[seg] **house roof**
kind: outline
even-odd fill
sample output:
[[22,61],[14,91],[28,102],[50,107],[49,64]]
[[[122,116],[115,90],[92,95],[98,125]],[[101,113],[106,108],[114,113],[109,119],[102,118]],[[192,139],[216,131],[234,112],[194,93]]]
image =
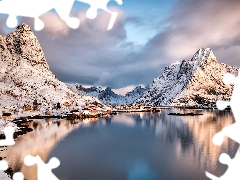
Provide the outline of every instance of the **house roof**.
[[11,113],[3,113],[2,116],[11,116]]

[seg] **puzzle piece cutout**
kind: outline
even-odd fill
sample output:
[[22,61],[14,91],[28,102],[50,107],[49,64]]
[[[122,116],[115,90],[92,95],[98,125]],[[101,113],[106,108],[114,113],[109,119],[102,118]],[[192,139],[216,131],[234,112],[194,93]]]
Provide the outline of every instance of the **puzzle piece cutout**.
[[13,174],[13,180],[24,180],[24,176],[21,172],[17,172]]
[[51,170],[56,168],[60,165],[60,161],[55,157],[51,158],[47,165],[42,160],[38,155],[36,157],[34,156],[29,155],[24,158],[24,162],[27,166],[31,166],[35,164],[39,165],[38,166],[37,179],[40,180],[58,180],[58,178],[53,174]]
[[[48,164],[45,164],[39,156],[34,157],[34,156],[29,155],[24,158],[24,162],[27,166],[31,166],[35,164],[39,165],[38,166],[37,179],[40,180],[59,180],[52,172],[51,170],[58,167],[60,165],[60,161],[56,158],[55,157],[51,158]],[[13,174],[13,180],[24,180],[24,176],[21,172],[17,172]],[[2,170],[3,171],[8,169],[8,164],[6,160],[1,160],[0,163],[0,170]]]
[[2,170],[3,171],[8,169],[8,164],[6,160],[1,160],[0,163],[0,170]]
[[[69,27],[74,29],[78,28],[80,24],[80,20],[77,18],[69,16],[73,5],[75,0],[0,0],[0,13],[9,15],[6,22],[7,26],[11,28],[15,28],[18,24],[17,16],[21,16],[34,18],[34,27],[36,31],[41,31],[44,27],[44,23],[39,17],[52,9],[55,9],[60,18],[66,22]],[[97,10],[102,9],[112,14],[107,30],[112,29],[114,23],[117,17],[117,13],[110,11],[107,7],[107,5],[110,0],[78,0],[78,1],[89,4],[91,6],[86,14],[88,18],[93,19],[97,16]],[[122,0],[114,0],[120,5],[122,4]]]
[[[91,7],[87,10],[86,15],[89,19],[95,19],[97,17],[97,13],[98,9],[101,9],[110,13],[111,14],[111,18],[109,23],[108,26],[107,30],[108,30],[112,29],[113,25],[115,22],[118,14],[117,12],[113,12],[108,9],[107,6],[107,5],[110,0],[77,0],[77,1],[85,3],[90,5]],[[123,3],[122,0],[114,0],[120,5],[124,4]]]
[[[231,100],[229,102],[221,101],[217,101],[217,107],[221,110],[225,109],[227,106],[231,106],[232,111],[236,122],[233,124],[224,128],[223,129],[223,130],[214,135],[213,140],[212,138],[213,143],[219,146],[222,144],[225,136],[230,138],[240,144],[240,112],[238,109],[239,105],[238,104],[240,101],[240,75],[236,77],[229,73],[227,73],[224,77],[223,82],[224,80],[224,83],[234,84],[234,88],[232,94]],[[240,165],[240,148],[239,148],[234,158],[232,159],[226,154],[224,153],[220,155],[219,160],[222,164],[227,164],[228,166],[228,170],[221,177],[217,177],[207,172],[206,171],[206,176],[213,180],[219,180],[240,179],[240,173],[239,169]]]
[[219,133],[215,134],[212,140],[214,144],[218,145],[219,147],[223,142],[225,136],[226,136],[235,141],[239,143],[240,145],[240,123],[237,123],[237,122],[233,124],[226,127],[221,131]]
[[221,131],[215,135],[214,136],[212,140],[214,144],[218,145],[219,147],[223,142],[224,136],[226,136],[239,143],[240,145],[240,112],[238,109],[239,105],[238,104],[240,101],[240,75],[237,77],[236,77],[229,73],[226,73],[223,80],[224,82],[225,83],[234,84],[234,88],[232,94],[231,100],[229,102],[223,101],[217,101],[217,107],[221,110],[225,109],[227,106],[231,106],[232,111],[235,118],[235,123],[227,127],[226,127]]
[[222,153],[219,158],[219,161],[223,164],[224,164],[228,165],[228,169],[221,177],[217,177],[207,172],[206,171],[206,176],[211,179],[214,180],[239,180],[240,178],[240,173],[239,169],[240,165],[240,150],[239,148],[234,158],[232,160],[226,153]]
[[4,129],[4,133],[6,138],[2,140],[0,140],[0,146],[7,146],[14,145],[15,143],[13,136],[14,132],[15,132],[13,127],[11,126],[6,127]]
[[[13,140],[14,129],[12,126],[9,126],[4,128],[4,133],[6,138],[4,140],[0,140],[0,146],[7,146],[14,145],[15,143],[14,138]],[[0,170],[2,170],[3,171],[8,169],[8,165],[7,161],[3,160],[1,160],[0,163]],[[20,172],[18,172],[13,175],[13,180],[23,180],[24,178],[23,174]]]
[[21,16],[30,17],[35,19],[34,24],[34,29],[38,31],[44,28],[44,24],[42,20],[39,19],[39,15],[40,16],[49,11],[52,9],[55,9],[61,19],[65,21],[69,27],[75,29],[79,26],[80,22],[77,18],[71,17],[69,17],[70,12],[72,8],[74,1],[75,0],[4,0],[0,1],[0,13],[5,14],[9,14],[9,16],[6,23],[8,27],[13,28],[15,28],[18,24],[17,16]]
[[240,121],[240,113],[239,109],[240,95],[240,75],[236,77],[233,75],[229,73],[226,73],[223,80],[225,84],[233,84],[234,86],[234,88],[232,94],[231,100],[229,102],[225,101],[221,101],[219,100],[217,101],[217,105],[218,109],[222,110],[226,108],[227,106],[231,106],[232,111],[234,115],[235,119],[236,122]]
[[[24,180],[24,177],[22,173],[21,172],[17,172],[13,174],[13,180]],[[8,169],[8,165],[7,161],[3,160],[1,160],[0,163],[0,170],[2,170],[3,171]]]

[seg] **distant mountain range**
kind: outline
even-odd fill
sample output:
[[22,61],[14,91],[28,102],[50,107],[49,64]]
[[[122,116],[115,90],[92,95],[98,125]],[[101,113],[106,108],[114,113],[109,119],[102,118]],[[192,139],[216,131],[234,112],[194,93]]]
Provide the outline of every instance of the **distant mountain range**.
[[54,76],[50,70],[45,57],[41,47],[36,37],[33,33],[28,25],[22,24],[16,28],[16,30],[6,36],[0,36],[0,106],[21,105],[25,103],[29,103],[32,105],[33,100],[37,99],[36,100],[40,103],[50,104],[59,102],[62,103],[67,102],[71,104],[84,105],[88,101],[98,101],[97,99],[89,96],[84,95],[80,95],[73,92],[62,82],[57,79],[55,75]]
[[193,56],[190,60],[183,60],[181,63],[177,62],[170,65],[165,68],[161,76],[155,78],[151,86],[148,86],[144,88],[138,86],[132,91],[122,95],[115,94],[109,87],[104,90],[99,87],[95,87],[85,88],[78,84],[72,85],[67,85],[76,93],[92,96],[97,98],[102,102],[106,104],[119,105],[135,103],[147,105],[160,106],[180,106],[213,107],[218,99],[223,100],[229,99],[233,90],[233,86],[228,84],[224,84],[222,80],[225,73],[228,72],[237,76],[239,67],[230,66],[223,63],[219,63],[210,48],[200,48]]
[[88,88],[84,88],[82,85],[78,84],[67,84],[70,89],[74,92],[82,95],[86,95],[95,97],[105,104],[115,105],[119,105],[130,104],[134,102],[137,99],[142,96],[145,91],[148,90],[149,86],[147,86],[144,88],[140,86],[138,86],[130,92],[126,93],[124,96],[119,94],[114,93],[110,87],[108,87],[104,90],[100,87],[95,87],[95,86]]
[[146,104],[157,106],[175,105],[182,106],[207,106],[215,103],[217,99],[225,100],[230,98],[233,87],[232,85],[224,84],[222,80],[225,73],[227,72],[238,75],[238,68],[217,62],[217,60],[210,48],[202,48],[197,51],[190,60],[184,60],[180,63],[175,63],[165,68],[161,76],[155,78],[151,86],[145,87],[137,86],[134,90],[123,95],[116,94],[108,87],[104,90],[99,87],[95,87],[85,88],[79,84],[69,85],[67,86],[56,78],[50,70],[40,44],[28,25],[22,24],[16,28],[16,30],[6,36],[0,36],[0,106],[19,105],[26,103],[32,103],[35,99],[39,102],[47,104],[51,104],[59,102],[62,103],[67,102],[71,104],[80,105],[95,101],[100,101],[105,104],[120,105],[135,103]]
[[165,67],[163,74],[153,80],[153,84],[151,85],[149,90],[144,92],[144,93],[140,98],[135,101],[137,103],[154,105],[155,106],[167,106],[171,105],[188,106],[207,106],[215,103],[217,99],[224,100],[230,98],[233,89],[233,85],[224,84],[222,80],[225,73],[228,72],[237,76],[239,67],[230,66],[223,63],[219,63],[210,48],[201,48],[193,55],[192,59],[188,60],[184,60],[180,63],[178,62]]

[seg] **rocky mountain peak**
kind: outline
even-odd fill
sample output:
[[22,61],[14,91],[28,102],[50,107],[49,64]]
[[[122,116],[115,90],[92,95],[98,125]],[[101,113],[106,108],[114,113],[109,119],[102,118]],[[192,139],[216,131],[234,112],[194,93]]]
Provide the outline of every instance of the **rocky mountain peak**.
[[30,31],[31,33],[31,29],[30,26],[24,23],[20,25],[15,29],[15,32],[19,32],[23,33],[25,30],[25,32],[29,32]]
[[227,99],[230,97],[232,90],[232,86],[224,84],[222,80],[225,73],[228,72],[233,74],[236,76],[238,73],[238,67],[229,66],[222,63],[218,63],[216,58],[210,48],[201,48],[196,52],[190,60],[183,60],[181,64],[175,63],[165,68],[163,74],[160,76],[155,78],[149,90],[144,93],[142,97],[135,102],[146,104],[150,104],[158,106],[161,105],[173,105],[194,106],[211,104],[218,99]]
[[100,96],[102,96],[104,98],[110,99],[112,97],[116,97],[117,96],[112,90],[110,87],[107,87],[106,89],[102,91]]
[[33,66],[38,66],[38,68],[42,67],[46,69],[50,69],[47,63],[42,49],[39,42],[38,42],[37,38],[33,33],[30,28],[27,24],[23,24],[19,26],[13,32],[2,38],[1,42],[3,47],[2,50],[7,51],[9,51],[12,62],[13,63],[19,66],[23,63],[27,62],[28,63]]
[[217,60],[213,52],[210,48],[202,48],[198,50],[193,56],[191,60],[192,61],[197,61],[201,63],[202,64],[206,64],[217,63]]
[[77,89],[82,90],[83,88],[83,86],[77,83],[76,82],[75,86]]
[[112,92],[111,88],[109,87],[108,87],[104,90],[107,92]]
[[63,103],[67,102],[71,104],[75,104],[82,105],[87,101],[96,101],[96,99],[88,96],[83,95],[79,95],[71,91],[65,84],[58,80],[54,74],[50,71],[47,62],[40,44],[28,25],[22,24],[16,28],[16,30],[6,36],[0,36],[0,88],[0,106],[7,105],[17,105],[27,103],[31,103],[35,100],[49,105],[58,102]]
[[147,88],[144,88],[140,86],[136,86],[131,92],[128,92],[124,95],[127,96],[133,96],[133,93],[135,97],[136,95],[136,94],[140,96],[141,96],[146,89]]
[[[106,104],[117,105],[131,104],[132,103],[137,99],[142,96],[142,95],[145,91],[149,89],[149,85],[144,88],[140,86],[135,87],[132,91],[126,93],[124,97],[123,95],[114,93],[110,87],[108,87],[104,90],[100,87],[95,87],[95,86],[87,88],[85,88],[80,85],[78,84],[73,85],[71,84],[67,84],[70,89],[79,94],[83,94],[84,95],[86,94],[97,98],[102,102]],[[79,86],[80,86],[83,88],[79,88]]]

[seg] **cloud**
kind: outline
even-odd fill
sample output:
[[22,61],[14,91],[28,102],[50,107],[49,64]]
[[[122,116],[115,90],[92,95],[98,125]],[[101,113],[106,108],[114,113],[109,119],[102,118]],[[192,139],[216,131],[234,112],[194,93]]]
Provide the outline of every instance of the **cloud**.
[[[199,48],[206,47],[211,47],[215,53],[222,49],[226,49],[222,53],[218,53],[219,57],[216,58],[220,59],[227,64],[232,57],[240,56],[240,52],[235,52],[235,54],[230,55],[233,46],[240,46],[240,30],[239,32],[240,16],[239,10],[240,6],[240,1],[234,0],[225,1],[223,0],[190,0],[183,0],[177,2],[170,16],[167,20],[168,26],[166,30],[155,35],[155,37],[150,40],[146,46],[145,52],[152,49],[153,57],[159,56],[159,59],[166,60],[173,62],[177,60],[189,59]],[[230,61],[231,64],[240,65],[240,63]],[[228,59],[223,59],[226,55],[228,54]]]
[[227,48],[219,48],[214,51],[215,56],[217,57],[219,62],[224,62],[233,66],[237,66],[240,67],[240,58],[239,54],[240,50],[240,45],[236,46],[231,46]]
[[56,13],[52,12],[48,12],[44,14],[40,17],[42,19],[45,24],[44,31],[45,31],[48,38],[54,39],[58,37],[65,36],[67,35],[70,29],[66,23],[62,20],[59,17]]
[[[126,32],[124,28],[125,15],[121,11],[116,9],[115,11],[118,11],[118,18],[114,25],[113,29],[107,32],[107,28],[110,17],[110,13],[99,12],[97,19],[91,20],[86,18],[84,12],[78,12],[77,15],[81,22],[80,26],[77,30],[67,29],[67,33],[61,34],[57,37],[53,38],[45,38],[56,33],[51,31],[51,28],[46,27],[43,31],[35,32],[42,46],[51,70],[56,74],[59,79],[66,82],[76,82],[85,84],[100,85],[102,86],[107,85],[111,86],[110,82],[117,72],[120,72],[117,69],[121,66],[125,66],[124,60],[126,56],[126,53],[124,53],[117,48],[117,45],[126,39]],[[87,82],[87,77],[89,78],[89,82]]]
[[[170,65],[171,63],[185,59],[190,59],[195,52],[200,48],[205,47],[211,47],[219,62],[223,62],[230,65],[240,65],[238,58],[240,55],[240,33],[239,29],[240,21],[240,0],[182,0],[177,2],[164,18],[158,17],[163,13],[158,13],[154,9],[154,14],[146,9],[144,16],[153,18],[152,22],[148,18],[142,19],[143,15],[129,15],[117,8],[111,9],[118,12],[118,16],[112,30],[107,31],[107,27],[110,19],[110,14],[100,10],[96,19],[92,20],[85,17],[86,10],[80,9],[71,13],[71,17],[76,17],[80,19],[80,24],[79,28],[74,30],[69,28],[54,12],[48,12],[40,17],[45,23],[45,28],[39,32],[34,32],[38,39],[42,47],[51,70],[61,80],[65,82],[108,87],[115,89],[134,86],[141,84],[146,85],[152,83],[153,78],[161,74],[165,66]],[[145,45],[139,45],[134,42],[129,41],[127,36],[128,32],[127,25],[131,24],[135,29],[142,28],[147,23],[147,29],[152,26],[151,36],[147,36],[148,31],[143,35],[140,31],[136,31],[135,38],[150,37]],[[21,21],[28,24],[33,28],[33,23],[32,19],[22,18]],[[5,20],[1,18],[0,23],[5,25]],[[0,33],[5,31],[3,26],[1,26]]]
[[129,86],[127,86],[123,88],[115,89],[111,89],[117,94],[119,94],[124,95],[128,92],[132,91],[135,87],[136,86],[131,85]]

